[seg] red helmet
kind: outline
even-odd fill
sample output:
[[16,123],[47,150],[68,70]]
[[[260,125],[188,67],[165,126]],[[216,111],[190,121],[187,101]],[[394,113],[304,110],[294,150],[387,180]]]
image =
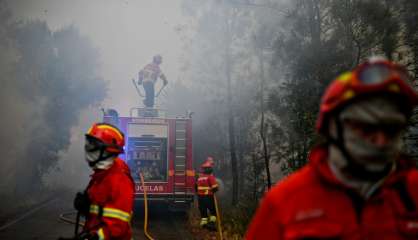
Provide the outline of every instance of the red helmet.
[[201,168],[213,168],[214,166],[214,162],[213,158],[209,156],[203,163],[201,166]]
[[351,72],[344,73],[338,77],[330,84],[322,97],[319,113],[316,125],[317,131],[320,133],[324,133],[327,122],[330,115],[331,114],[354,100],[366,95],[375,94],[389,94],[398,96],[403,100],[408,111],[411,111],[414,106],[418,103],[418,97],[415,91],[408,83],[409,80],[407,71],[401,66],[390,61],[382,59],[374,61],[370,60],[358,66]]
[[107,152],[116,154],[123,153],[123,148],[125,143],[124,140],[124,135],[119,129],[112,125],[107,123],[96,123],[86,132],[85,136],[91,140],[96,140],[96,144],[103,145],[98,147],[103,147]]
[[163,63],[162,62],[162,56],[158,54],[157,56],[156,54],[153,58],[153,62],[157,64]]

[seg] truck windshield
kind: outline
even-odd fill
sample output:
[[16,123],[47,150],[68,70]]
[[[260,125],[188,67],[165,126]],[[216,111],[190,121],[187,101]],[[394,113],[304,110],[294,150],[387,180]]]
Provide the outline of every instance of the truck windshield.
[[127,139],[127,147],[126,152],[127,162],[131,170],[132,175],[135,180],[139,180],[139,173],[142,173],[146,182],[167,182],[167,176],[168,162],[167,155],[168,133],[168,126],[165,124],[149,124],[132,122],[128,124]]
[[167,138],[159,138],[151,136],[147,137],[143,136],[144,137],[132,137],[128,138],[128,149],[127,154],[128,164],[131,170],[132,175],[135,180],[139,180],[139,173],[142,173],[146,182],[163,182],[167,181]]

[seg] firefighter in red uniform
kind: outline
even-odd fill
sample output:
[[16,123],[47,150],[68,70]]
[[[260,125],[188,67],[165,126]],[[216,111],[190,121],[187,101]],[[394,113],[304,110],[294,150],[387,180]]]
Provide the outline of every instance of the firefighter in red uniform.
[[250,225],[245,239],[360,239],[418,239],[418,172],[411,161],[401,154],[401,136],[414,107],[418,102],[418,98],[414,90],[408,83],[408,75],[401,66],[383,59],[374,59],[361,64],[351,72],[344,73],[331,83],[322,98],[317,126],[317,131],[327,139],[327,143],[314,147],[310,152],[308,164],[276,185],[265,196]]
[[160,68],[160,66],[162,62],[162,56],[160,55],[155,55],[153,58],[153,62],[145,66],[138,74],[138,84],[141,85],[142,83],[145,91],[145,97],[144,104],[147,108],[151,108],[154,106],[155,90],[154,86],[156,82],[160,77],[163,81],[164,86],[168,84],[167,78],[165,76],[162,72]]
[[[213,195],[218,189],[218,185],[213,173],[214,162],[212,157],[208,157],[205,161],[201,166],[201,171],[199,174],[197,181],[197,187],[198,201],[199,209],[201,217],[200,226],[203,227],[207,227],[210,229],[216,229],[216,221],[217,221]],[[208,219],[208,211],[209,209],[210,215]]]
[[86,134],[86,140],[85,147],[86,159],[90,167],[94,170],[87,188],[84,193],[78,193],[74,202],[75,208],[87,218],[83,230],[78,239],[86,239],[90,240],[95,239],[131,240],[132,233],[130,224],[133,208],[134,184],[128,166],[117,156],[123,152],[124,142],[124,136],[122,132],[112,125],[104,123],[97,123],[92,126]]

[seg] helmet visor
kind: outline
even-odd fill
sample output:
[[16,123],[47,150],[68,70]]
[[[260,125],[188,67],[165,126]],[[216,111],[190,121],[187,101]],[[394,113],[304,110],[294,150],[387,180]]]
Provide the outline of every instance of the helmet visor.
[[370,64],[372,65],[368,65],[359,71],[358,78],[362,84],[367,85],[374,85],[382,83],[394,77],[400,78],[402,80],[408,83],[407,78],[408,78],[406,73],[400,69],[397,69],[392,67],[385,64]]
[[85,151],[88,152],[93,152],[101,149],[106,147],[106,146],[103,142],[96,138],[88,135],[86,135],[85,147]]

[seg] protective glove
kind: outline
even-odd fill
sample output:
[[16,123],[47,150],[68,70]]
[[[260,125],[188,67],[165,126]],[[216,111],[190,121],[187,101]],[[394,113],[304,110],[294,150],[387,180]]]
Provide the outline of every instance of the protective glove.
[[76,239],[79,240],[98,240],[98,235],[96,233],[92,232],[83,232],[79,234]]
[[82,215],[87,216],[89,212],[90,205],[90,201],[87,193],[85,192],[78,192],[74,200],[74,208],[82,214]]

